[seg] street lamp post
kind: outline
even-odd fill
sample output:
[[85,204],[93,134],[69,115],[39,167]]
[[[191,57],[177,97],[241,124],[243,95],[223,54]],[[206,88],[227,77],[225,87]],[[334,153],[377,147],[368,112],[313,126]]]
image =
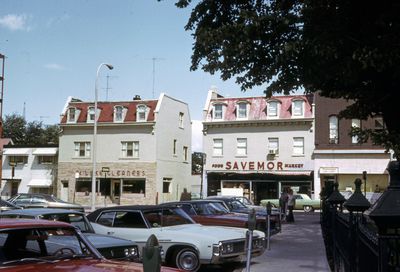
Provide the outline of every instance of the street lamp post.
[[98,84],[99,72],[102,66],[105,66],[112,71],[113,67],[111,64],[103,63],[101,63],[98,67],[96,75],[95,87],[95,91],[94,112],[94,124],[93,141],[92,156],[93,160],[92,179],[91,201],[91,210],[93,211],[95,210],[96,188],[96,149],[97,127],[97,110],[98,88]]

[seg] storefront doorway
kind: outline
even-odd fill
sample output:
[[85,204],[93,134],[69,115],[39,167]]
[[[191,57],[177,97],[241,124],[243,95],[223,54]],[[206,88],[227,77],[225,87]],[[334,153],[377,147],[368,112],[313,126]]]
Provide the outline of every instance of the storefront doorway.
[[119,180],[114,179],[112,180],[111,181],[111,198],[112,202],[116,204],[120,204],[121,190],[121,181]]

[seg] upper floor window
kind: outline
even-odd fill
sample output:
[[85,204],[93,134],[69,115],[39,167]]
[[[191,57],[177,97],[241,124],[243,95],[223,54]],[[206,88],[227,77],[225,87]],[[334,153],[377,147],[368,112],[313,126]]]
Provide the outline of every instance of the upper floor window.
[[238,138],[237,141],[237,155],[240,156],[246,156],[247,154],[247,139],[245,138]]
[[115,106],[114,109],[114,122],[122,122],[123,120],[123,109],[125,109],[121,106]]
[[39,164],[53,164],[55,161],[55,156],[38,156],[38,160]]
[[76,108],[69,108],[68,111],[67,118],[67,122],[76,122]]
[[137,121],[146,121],[147,119],[147,106],[145,105],[138,105],[137,108]]
[[123,141],[125,142],[121,142],[122,146],[122,157],[125,158],[139,158],[139,142],[137,141]]
[[95,118],[95,111],[94,107],[89,107],[88,109],[87,122],[94,122]]
[[221,104],[214,104],[213,109],[213,119],[216,120],[223,120],[224,114],[224,105],[220,103]]
[[[356,128],[356,129],[361,127],[361,120],[359,119],[353,119],[351,120],[352,124],[352,128]],[[353,144],[357,144],[359,140],[359,137],[355,135],[356,136],[352,136],[352,142]]]
[[269,101],[267,107],[267,116],[270,117],[279,117],[279,113],[280,103],[277,101]]
[[294,137],[293,140],[293,155],[304,155],[304,138],[302,137]]
[[222,156],[223,154],[223,139],[213,139],[213,155],[216,156]]
[[268,154],[270,154],[274,155],[279,154],[279,139],[274,137],[272,138],[268,138]]
[[184,127],[184,113],[183,112],[179,112],[179,127],[182,128]]
[[303,117],[304,115],[304,101],[302,100],[296,100],[292,101],[292,116],[295,117]]
[[375,130],[381,130],[385,128],[384,121],[383,123],[383,118],[381,117],[375,117],[374,120],[374,126]]
[[329,117],[329,143],[333,144],[337,144],[338,142],[338,117],[334,115]]
[[237,113],[237,119],[247,119],[248,117],[248,103],[246,102],[238,102],[236,107]]
[[11,155],[9,156],[8,157],[9,162],[10,166],[12,164],[27,164],[28,160],[28,156],[23,156]]
[[91,147],[91,143],[89,142],[75,142],[75,157],[90,157]]
[[188,148],[189,147],[185,146],[183,148],[183,160],[186,161],[188,160]]
[[176,156],[177,155],[176,151],[177,153],[177,141],[175,138],[173,141],[173,155]]

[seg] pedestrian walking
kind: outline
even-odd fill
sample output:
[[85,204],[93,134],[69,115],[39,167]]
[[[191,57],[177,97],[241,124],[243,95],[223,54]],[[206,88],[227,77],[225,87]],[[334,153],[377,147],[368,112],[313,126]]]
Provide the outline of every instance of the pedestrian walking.
[[284,218],[286,218],[287,211],[288,199],[288,188],[286,187],[284,187],[280,197],[279,199],[279,203],[281,215]]
[[295,204],[295,196],[293,194],[293,190],[291,189],[289,189],[288,196],[288,215],[286,221],[287,222],[294,222],[294,218],[293,211]]

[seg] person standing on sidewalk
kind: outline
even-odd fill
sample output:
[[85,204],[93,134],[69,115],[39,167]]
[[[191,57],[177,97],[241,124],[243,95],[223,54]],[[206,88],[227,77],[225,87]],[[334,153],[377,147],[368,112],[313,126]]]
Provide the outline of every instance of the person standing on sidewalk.
[[288,210],[289,212],[287,218],[286,217],[286,222],[294,222],[294,218],[293,211],[295,204],[295,196],[293,194],[293,190],[291,189],[289,189],[288,196]]
[[279,204],[282,218],[283,220],[284,218],[286,219],[287,212],[288,198],[288,189],[286,186],[284,189],[283,187],[283,192],[282,192],[280,197],[279,200]]

